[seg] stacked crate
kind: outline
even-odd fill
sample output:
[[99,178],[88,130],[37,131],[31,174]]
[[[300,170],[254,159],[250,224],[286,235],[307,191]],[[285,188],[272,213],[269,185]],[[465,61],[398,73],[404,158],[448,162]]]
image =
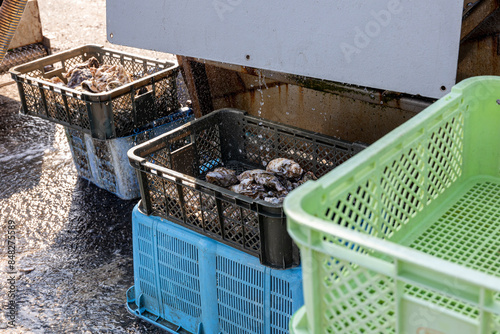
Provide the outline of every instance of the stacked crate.
[[135,172],[128,162],[127,152],[132,147],[169,131],[189,121],[194,119],[193,111],[189,108],[185,107],[172,114],[152,122],[149,129],[140,131],[129,135],[111,139],[102,140],[94,138],[89,134],[84,132],[67,127],[65,127],[66,134],[73,158],[74,163],[78,173],[81,177],[90,181],[99,187],[113,193],[123,199],[132,199],[140,197],[140,191]]
[[193,333],[287,333],[291,315],[303,305],[302,278],[300,267],[284,270],[273,269],[260,264],[257,258],[211,239],[157,216],[147,216],[137,206],[133,213],[134,286],[127,293],[127,304],[130,311],[137,316],[171,332],[185,331]]
[[[133,169],[129,166],[126,152],[133,146],[185,123],[193,118],[191,110],[179,110],[176,82],[179,67],[176,63],[154,60],[92,45],[86,45],[34,61],[11,69],[11,74],[17,83],[21,99],[23,113],[43,118],[64,126],[75,164],[79,175],[124,199],[140,198],[139,186]],[[73,67],[86,61],[94,56],[101,65],[122,65],[130,75],[132,82],[102,93],[94,93],[69,88],[64,85],[54,83],[48,80],[57,77],[64,81],[63,73],[68,72]]]
[[302,281],[298,249],[286,231],[286,218],[281,204],[275,204],[241,195],[207,182],[205,178],[208,172],[222,165],[237,171],[259,168],[264,169],[267,163],[276,158],[289,158],[299,163],[304,169],[322,176],[363,149],[362,145],[347,142],[251,116],[241,111],[224,108],[135,147],[129,151],[130,164],[137,169],[142,199],[133,216],[134,264],[135,285],[127,294],[129,310],[138,316],[172,332],[209,333],[287,333],[291,314],[303,304]]
[[500,121],[500,77],[479,77],[461,81],[450,93],[404,124],[394,130],[336,170],[290,194],[284,202],[290,234],[300,247],[303,264],[305,305],[292,318],[291,331],[298,334],[315,333],[500,333],[500,149],[498,145]]

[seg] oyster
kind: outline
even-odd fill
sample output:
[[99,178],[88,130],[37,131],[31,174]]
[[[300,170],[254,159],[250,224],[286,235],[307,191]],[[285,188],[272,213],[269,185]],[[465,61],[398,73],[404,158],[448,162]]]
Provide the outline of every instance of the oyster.
[[299,180],[295,183],[293,183],[294,187],[295,188],[301,185],[310,180],[317,180],[317,178],[314,173],[313,173],[310,171],[304,173],[300,180]]
[[299,164],[292,160],[284,158],[278,158],[269,162],[266,168],[266,171],[278,174],[290,179],[294,179],[298,178],[302,175],[303,171]]
[[109,65],[105,64],[101,66],[95,57],[91,57],[86,62],[78,64],[63,74],[68,80],[67,86],[72,89],[85,90],[95,93],[99,93],[111,90],[128,83],[132,82],[131,76],[122,65]]
[[89,68],[77,68],[73,69],[69,72],[65,74],[65,76],[68,80],[67,86],[70,88],[74,89],[78,89],[78,86],[83,82],[92,78],[92,73],[91,73]]
[[289,192],[291,191],[295,188],[292,182],[285,177],[281,175],[277,175],[277,177],[282,185],[287,189],[285,190]]
[[244,172],[238,176],[238,180],[241,182],[248,179],[252,180],[256,183],[261,185],[275,190],[279,192],[286,190],[286,188],[282,185],[280,181],[276,176],[269,172],[258,169],[253,170],[249,170]]
[[279,204],[283,203],[284,199],[284,197],[266,197],[265,196],[264,201],[274,204]]
[[254,176],[257,174],[266,173],[266,171],[261,169],[254,169],[252,170],[248,170],[243,172],[237,176],[237,177],[240,182],[246,179],[254,179]]
[[223,187],[229,187],[239,182],[238,181],[236,174],[234,170],[228,169],[223,167],[219,167],[210,172],[207,173],[206,178],[207,182]]
[[100,68],[91,68],[92,76],[89,80],[82,81],[82,87],[85,89],[95,93],[100,93],[106,91],[112,90],[122,85],[132,82],[131,78],[122,65],[102,65]]
[[255,199],[259,198],[261,193],[265,191],[265,187],[261,185],[256,183],[249,179],[246,179],[245,182],[240,183],[232,186],[228,189],[239,194],[250,197]]
[[91,57],[85,62],[76,65],[63,74],[64,77],[68,79],[67,87],[74,89],[78,89],[78,87],[83,81],[91,79],[93,74],[91,71],[91,67],[93,69],[99,67],[99,62],[95,57]]
[[[232,191],[255,199],[259,199],[274,204],[281,204],[290,191],[309,180],[315,180],[318,178],[310,171],[305,172],[298,163],[292,160],[283,158],[279,158],[271,161],[267,166],[266,170],[258,169],[247,170],[239,174],[228,189]],[[207,173],[207,181],[209,175]]]

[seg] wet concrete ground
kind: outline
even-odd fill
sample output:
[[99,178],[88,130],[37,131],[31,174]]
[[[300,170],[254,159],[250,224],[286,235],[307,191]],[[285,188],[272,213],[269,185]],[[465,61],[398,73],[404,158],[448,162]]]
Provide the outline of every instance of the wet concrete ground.
[[[164,333],[157,328],[130,315],[125,308],[125,292],[133,283],[133,269],[131,223],[131,210],[138,200],[124,201],[77,176],[63,127],[41,119],[19,114],[20,103],[16,85],[1,86],[10,79],[10,75],[0,75],[0,333]],[[122,47],[106,43],[105,0],[45,0],[39,2],[43,33],[51,38],[52,50],[56,52],[86,44],[97,44],[150,57],[172,60],[172,55]],[[7,239],[9,220],[14,222],[16,255],[13,259],[9,259]],[[9,300],[15,301],[17,309],[14,328],[8,328],[7,308]],[[9,298],[10,276],[15,278],[15,298]],[[15,261],[13,267],[15,274],[10,274],[9,261]]]
[[[158,333],[163,332],[127,313],[125,306],[125,292],[133,283],[133,265],[131,239],[131,210],[138,200],[124,201],[77,176],[64,132],[61,126],[36,118],[18,114],[20,103],[14,98],[16,86],[0,87],[0,268],[0,300],[2,307],[0,314],[0,333]],[[9,219],[15,223],[15,245],[16,251],[13,268],[16,274],[9,274],[7,235]],[[17,307],[14,328],[8,328],[6,302],[14,300]],[[16,291],[14,298],[8,296],[8,279],[14,275]]]

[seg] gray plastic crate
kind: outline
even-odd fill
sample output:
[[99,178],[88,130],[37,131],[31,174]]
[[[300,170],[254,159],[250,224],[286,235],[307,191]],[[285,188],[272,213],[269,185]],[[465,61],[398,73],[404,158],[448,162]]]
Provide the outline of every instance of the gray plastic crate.
[[[166,116],[178,109],[176,78],[179,68],[177,63],[156,60],[109,49],[94,45],[86,45],[46,57],[15,67],[10,70],[12,77],[17,83],[22,105],[22,112],[29,115],[36,116],[91,134],[92,138],[103,139],[108,139],[126,136],[132,134],[133,130],[155,120]],[[132,77],[133,81],[107,92],[99,93],[83,92],[51,83],[46,80],[56,76],[62,78],[62,74],[75,65],[83,62],[91,57],[96,57],[100,64],[122,64]]]
[[305,169],[320,177],[363,149],[364,145],[349,142],[255,117],[235,109],[223,109],[211,113],[171,132],[137,146],[129,151],[130,164],[139,171],[143,210],[148,214],[158,215],[260,258],[262,264],[279,268],[293,267],[299,264],[299,252],[286,231],[286,220],[281,204],[274,204],[244,196],[205,181],[206,173],[223,165],[241,172],[246,169],[263,168],[270,160],[280,157],[293,159]]

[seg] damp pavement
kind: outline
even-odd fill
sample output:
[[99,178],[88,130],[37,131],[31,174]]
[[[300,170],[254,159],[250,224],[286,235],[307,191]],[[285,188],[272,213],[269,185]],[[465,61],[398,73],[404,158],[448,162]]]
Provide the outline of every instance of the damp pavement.
[[[38,118],[19,114],[20,103],[16,97],[16,85],[0,87],[0,306],[0,333],[163,333],[165,332],[129,314],[126,309],[126,291],[133,283],[133,272],[131,212],[138,200],[122,200],[110,193],[77,176],[63,127]],[[9,301],[16,306],[15,327],[9,327]]]
[[[10,74],[0,75],[0,333],[166,333],[161,330],[129,314],[126,309],[126,292],[133,284],[133,272],[131,212],[138,200],[125,201],[77,176],[63,127],[38,118],[20,114],[19,96],[16,85],[1,85],[10,79]],[[52,51],[56,53],[85,44],[95,44],[152,58],[175,60],[173,55],[110,44],[106,39],[106,0],[48,0],[38,2],[43,34],[50,39]],[[15,237],[14,275],[9,274],[8,226],[14,227]],[[14,301],[17,308],[14,328],[8,328],[7,308],[9,299]],[[15,283],[15,298],[9,298],[10,281]],[[180,85],[181,103],[187,98],[185,86]]]

